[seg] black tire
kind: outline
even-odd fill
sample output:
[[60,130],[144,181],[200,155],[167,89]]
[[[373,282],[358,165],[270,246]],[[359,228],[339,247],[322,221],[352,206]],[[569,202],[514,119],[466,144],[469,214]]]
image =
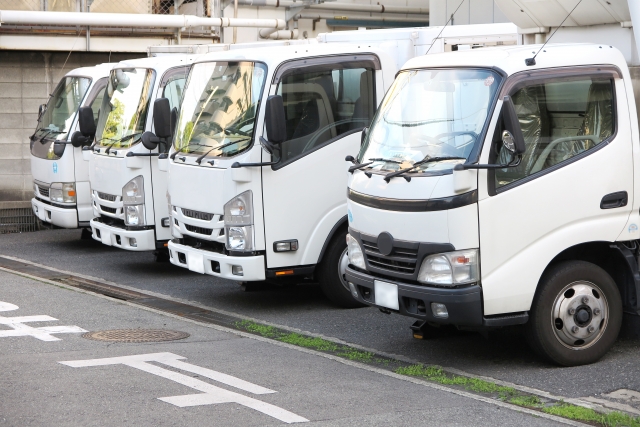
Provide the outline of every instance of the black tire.
[[317,274],[321,289],[325,296],[336,305],[343,308],[358,308],[366,306],[353,297],[343,276],[340,272],[340,263],[344,254],[346,253],[346,230],[337,232],[330,242],[324,254],[323,258],[317,268]]
[[527,327],[527,337],[530,345],[540,355],[557,364],[564,366],[577,366],[596,362],[607,353],[616,341],[622,323],[622,304],[619,290],[611,276],[595,264],[582,261],[566,261],[553,266],[543,275],[533,302]]
[[159,263],[163,263],[170,262],[170,257],[169,252],[167,248],[162,248],[164,249],[157,249],[154,253],[154,261]]
[[81,240],[93,240],[92,235],[92,230],[89,228],[82,228],[81,235]]

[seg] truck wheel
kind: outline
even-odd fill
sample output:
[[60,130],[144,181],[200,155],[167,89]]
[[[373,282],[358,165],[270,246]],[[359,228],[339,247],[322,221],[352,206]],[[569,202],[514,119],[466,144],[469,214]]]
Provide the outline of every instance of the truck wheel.
[[356,308],[366,306],[354,299],[351,293],[345,277],[346,268],[348,264],[346,238],[346,231],[342,231],[337,233],[331,241],[318,268],[318,277],[321,289],[327,298],[337,305],[344,308]]
[[537,353],[560,365],[571,366],[589,364],[597,361],[612,347],[617,338],[622,323],[622,303],[618,288],[612,278],[601,268],[591,263],[580,261],[568,261],[556,265],[544,274],[533,302],[527,327],[529,343]]

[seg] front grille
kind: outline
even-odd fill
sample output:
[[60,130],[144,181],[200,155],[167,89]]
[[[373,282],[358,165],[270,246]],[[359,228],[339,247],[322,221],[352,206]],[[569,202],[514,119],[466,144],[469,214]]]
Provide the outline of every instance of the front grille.
[[100,205],[101,210],[104,212],[106,212],[112,214],[116,214],[117,208],[105,207],[107,206]]
[[117,196],[104,193],[100,192],[97,192],[97,194],[100,199],[112,202],[115,202],[117,198]]
[[207,221],[213,220],[214,214],[187,209],[181,208],[182,213],[186,216],[192,218]]
[[213,229],[200,227],[187,224],[185,224],[185,228],[190,232],[206,235],[210,236],[212,233]]
[[49,196],[49,189],[48,187],[44,187],[39,185],[37,185],[40,195],[41,195],[48,198]]
[[370,266],[393,272],[408,274],[414,274],[417,263],[419,244],[415,243],[403,242],[402,247],[394,246],[391,254],[387,255],[381,254],[378,248],[376,238],[362,235],[362,242],[365,255]]

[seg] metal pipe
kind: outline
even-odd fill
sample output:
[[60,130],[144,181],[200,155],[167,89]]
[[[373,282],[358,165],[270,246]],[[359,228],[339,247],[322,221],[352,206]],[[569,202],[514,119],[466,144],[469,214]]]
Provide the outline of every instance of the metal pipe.
[[86,51],[89,52],[90,50],[90,28],[88,25],[86,32]]
[[263,19],[209,18],[190,15],[130,14],[108,13],[55,12],[27,11],[18,11],[0,10],[0,24],[56,25],[83,26],[146,27],[157,27],[188,28],[205,26],[226,27],[246,27],[284,29],[286,24],[283,19]]
[[[234,18],[238,19],[237,18],[238,14],[238,0],[234,0]],[[234,27],[233,32],[233,42],[234,44],[237,43],[237,29],[238,28]]]
[[[362,12],[371,13],[389,13],[412,14],[428,14],[430,10],[426,7],[414,7],[386,5],[367,5],[346,3],[330,2],[331,3],[309,4],[306,8],[313,9],[326,10]],[[305,3],[282,0],[238,0],[239,5],[250,6],[288,7],[300,7]]]
[[259,34],[261,38],[267,38],[273,40],[288,40],[297,39],[299,34],[297,29],[291,30],[278,30],[274,31],[267,29],[260,29]]
[[317,19],[343,20],[347,21],[350,20],[386,22],[424,22],[428,24],[430,18],[419,17],[421,18],[389,17],[373,17],[364,15],[360,16],[356,15],[343,16],[345,15],[338,16],[326,13],[317,14],[313,13],[301,13],[294,16],[294,21],[298,19],[306,19],[319,20]]

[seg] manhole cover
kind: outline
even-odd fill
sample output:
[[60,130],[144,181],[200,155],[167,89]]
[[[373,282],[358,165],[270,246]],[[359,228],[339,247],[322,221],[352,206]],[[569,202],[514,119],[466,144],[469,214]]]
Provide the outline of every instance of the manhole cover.
[[188,333],[177,331],[153,329],[118,329],[114,330],[109,330],[89,332],[82,335],[85,338],[98,341],[119,342],[139,343],[140,342],[156,342],[177,340],[186,338],[190,336]]

